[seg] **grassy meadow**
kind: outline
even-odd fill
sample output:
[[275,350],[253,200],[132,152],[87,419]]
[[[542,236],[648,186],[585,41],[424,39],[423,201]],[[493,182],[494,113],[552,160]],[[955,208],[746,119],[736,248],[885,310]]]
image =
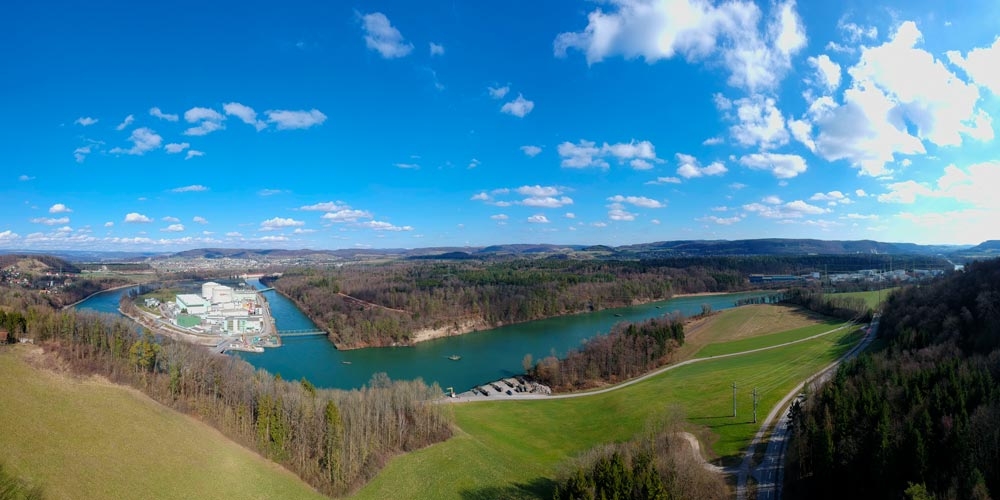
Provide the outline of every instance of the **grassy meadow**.
[[[762,420],[773,406],[798,383],[845,353],[861,336],[854,327],[800,343],[748,355],[702,361],[670,370],[660,375],[616,391],[579,398],[523,401],[496,401],[454,405],[458,433],[448,441],[393,459],[386,468],[355,496],[363,499],[394,498],[434,499],[527,498],[550,496],[556,475],[568,460],[599,444],[630,439],[678,409],[686,415],[691,431],[700,436],[714,462],[726,465],[737,463],[759,425],[752,422],[751,388],[757,387],[761,394],[757,417]],[[836,328],[834,324],[813,317],[811,327],[791,322],[798,327],[786,333],[774,333],[780,326],[758,329],[765,336],[744,336],[715,345],[722,352],[736,352],[751,344],[760,347],[803,338]],[[742,308],[717,314],[749,318],[755,313]],[[738,384],[737,417],[732,416],[732,382]],[[702,330],[706,337],[731,335],[731,330]],[[758,311],[756,315],[789,314],[787,310]]]
[[275,498],[303,499],[324,498],[290,472],[236,444],[209,426],[161,405],[136,391],[95,378],[80,379],[46,369],[34,368],[27,360],[40,358],[40,349],[32,346],[7,346],[0,349],[0,421],[5,424],[0,436],[0,461],[11,474],[43,488],[45,498],[140,498],[144,499]]

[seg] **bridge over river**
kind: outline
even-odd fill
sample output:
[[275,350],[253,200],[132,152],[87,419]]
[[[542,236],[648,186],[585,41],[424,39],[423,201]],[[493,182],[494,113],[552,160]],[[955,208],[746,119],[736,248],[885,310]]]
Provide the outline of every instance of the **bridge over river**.
[[329,334],[325,331],[317,329],[303,329],[301,330],[280,330],[277,332],[278,336],[283,338],[290,337],[298,337],[321,336],[325,336]]

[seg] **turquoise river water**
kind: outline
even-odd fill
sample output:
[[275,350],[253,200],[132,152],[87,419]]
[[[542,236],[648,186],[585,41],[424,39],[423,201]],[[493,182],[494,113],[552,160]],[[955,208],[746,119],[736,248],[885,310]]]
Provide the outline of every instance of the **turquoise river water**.
[[[232,353],[257,367],[282,376],[286,380],[307,379],[318,387],[349,389],[358,388],[367,383],[375,373],[385,372],[393,379],[409,379],[422,378],[427,382],[438,382],[442,388],[452,387],[458,392],[500,378],[522,373],[522,360],[529,352],[536,361],[551,354],[561,357],[584,340],[598,334],[607,333],[614,324],[620,321],[637,321],[677,311],[685,315],[700,314],[702,304],[709,304],[713,310],[731,309],[739,298],[766,295],[759,292],[674,298],[667,301],[534,321],[419,343],[411,347],[375,348],[339,351],[324,337],[288,338],[280,348],[267,349],[264,353]],[[279,331],[312,329],[316,326],[289,300],[273,290],[263,294],[268,301]],[[77,308],[117,314],[118,298],[129,289],[121,289],[98,294],[79,304]],[[454,362],[449,357],[456,354],[462,358]],[[251,280],[249,284],[262,288],[258,282]]]

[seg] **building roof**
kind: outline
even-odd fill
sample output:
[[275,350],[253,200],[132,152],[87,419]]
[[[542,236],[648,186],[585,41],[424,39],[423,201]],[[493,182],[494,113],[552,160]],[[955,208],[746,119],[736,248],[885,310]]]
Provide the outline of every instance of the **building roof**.
[[177,302],[188,306],[193,305],[207,305],[207,302],[201,296],[193,294],[178,294],[176,297]]

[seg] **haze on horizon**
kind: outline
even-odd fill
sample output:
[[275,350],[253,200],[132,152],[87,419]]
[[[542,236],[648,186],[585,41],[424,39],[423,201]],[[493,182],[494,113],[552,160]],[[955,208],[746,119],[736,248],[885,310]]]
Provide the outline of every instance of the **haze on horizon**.
[[682,239],[804,238],[972,245],[1000,237],[1000,173],[994,119],[1000,116],[1000,3],[978,0],[955,5],[936,2],[713,2],[706,0],[614,0],[607,2],[519,2],[493,5],[392,1],[352,5],[297,2],[246,7],[244,3],[98,4],[22,2],[9,6],[0,33],[7,73],[0,96],[8,125],[0,141],[7,155],[0,170],[0,248],[29,250],[173,251],[203,247],[309,248],[480,246],[505,243],[623,244]]

